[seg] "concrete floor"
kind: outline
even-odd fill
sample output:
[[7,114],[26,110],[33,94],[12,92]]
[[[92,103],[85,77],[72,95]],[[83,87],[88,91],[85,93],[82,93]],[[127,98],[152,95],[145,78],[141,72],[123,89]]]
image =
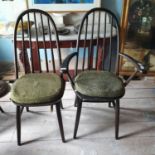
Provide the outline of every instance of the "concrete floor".
[[114,138],[114,108],[108,108],[107,103],[84,103],[82,111],[81,119],[77,136],[80,138],[76,140],[72,140],[76,108],[73,106],[74,102],[74,93],[69,84],[67,84],[65,93],[63,99],[63,103],[65,108],[62,112],[65,134],[67,142],[62,144],[61,140],[55,110],[51,113],[49,107],[31,108],[31,112],[24,112],[22,116],[22,140],[25,144],[21,146],[17,146],[16,141],[16,130],[15,109],[15,105],[9,101],[9,94],[3,98],[0,99],[0,105],[2,106],[6,113],[0,113],[0,155],[155,155],[155,79],[144,79],[146,80],[132,81],[126,89],[126,93],[123,99],[121,99],[120,124],[120,135],[121,139],[116,141]]

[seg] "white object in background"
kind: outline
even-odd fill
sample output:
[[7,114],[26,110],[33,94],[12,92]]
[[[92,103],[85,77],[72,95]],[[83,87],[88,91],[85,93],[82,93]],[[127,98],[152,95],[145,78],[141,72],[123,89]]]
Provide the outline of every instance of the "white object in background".
[[19,14],[26,9],[26,1],[24,0],[18,0],[8,1],[4,1],[0,0],[0,35],[8,36],[9,35],[13,35],[14,28],[14,24]]
[[18,0],[8,1],[4,1],[0,0],[0,21],[15,21],[20,13],[24,10],[26,9],[26,1],[24,0]]
[[65,27],[64,21],[64,17],[68,14],[70,13],[52,13],[56,23],[57,27],[60,28]]

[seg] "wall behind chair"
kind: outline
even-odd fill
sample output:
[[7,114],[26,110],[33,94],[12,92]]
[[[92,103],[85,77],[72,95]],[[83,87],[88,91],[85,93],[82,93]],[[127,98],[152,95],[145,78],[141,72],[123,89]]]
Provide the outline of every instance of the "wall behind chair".
[[0,39],[0,61],[5,61],[12,62],[14,60],[13,53],[13,44],[11,39],[1,38]]
[[111,11],[115,13],[119,20],[120,20],[122,12],[122,8],[123,0],[102,0],[101,4],[103,8],[104,7],[110,9]]
[[[0,39],[0,61],[14,61],[13,52],[13,45],[11,41],[12,40],[1,38]],[[120,20],[122,8],[122,4],[123,0],[103,0],[101,1],[102,3],[102,7],[108,8],[109,9],[116,14],[119,20]],[[6,9],[6,12],[8,12],[8,9]]]
[[[7,25],[7,23],[15,20],[20,12],[21,12],[26,8],[26,4],[25,1],[21,0],[5,1],[0,0],[0,22],[1,22]],[[13,47],[12,40],[7,38],[1,37],[0,38],[0,62],[3,61],[13,62],[14,61],[13,52]]]

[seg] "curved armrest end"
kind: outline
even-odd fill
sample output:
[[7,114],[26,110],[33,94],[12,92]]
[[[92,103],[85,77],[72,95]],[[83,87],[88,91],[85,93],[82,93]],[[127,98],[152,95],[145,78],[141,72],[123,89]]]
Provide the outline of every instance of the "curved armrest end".
[[144,74],[148,73],[147,72],[147,71],[144,65],[140,62],[136,60],[132,57],[124,53],[119,53],[119,55],[127,59],[131,62],[132,62],[139,72],[143,73]]
[[73,52],[75,53],[72,53],[65,58],[61,66],[61,69],[62,73],[68,73],[68,70],[69,64],[72,58],[77,55],[77,52]]
[[143,73],[141,74],[146,74],[147,72],[146,67],[140,62],[136,60],[130,56],[126,54],[122,53],[119,53],[119,55],[125,58],[131,62],[132,62],[132,63],[135,67],[136,70],[128,77],[129,78],[124,81],[124,85],[127,86],[129,83],[134,77],[137,73],[138,72]]

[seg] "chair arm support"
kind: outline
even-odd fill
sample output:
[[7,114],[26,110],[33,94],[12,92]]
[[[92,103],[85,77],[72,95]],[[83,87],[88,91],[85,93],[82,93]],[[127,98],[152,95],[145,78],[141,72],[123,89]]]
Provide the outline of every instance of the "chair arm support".
[[134,77],[137,73],[137,72],[144,73],[142,74],[146,73],[146,70],[143,64],[140,62],[136,60],[130,56],[126,54],[122,53],[119,53],[119,55],[125,58],[131,62],[133,63],[133,64],[136,68],[136,70],[129,76],[127,80],[124,81],[124,85],[127,86],[129,83]]
[[128,55],[123,53],[119,53],[119,55],[125,58],[131,62],[132,62],[135,67],[136,67],[137,71],[142,73],[146,73],[146,70],[144,65],[140,62],[136,60],[132,57]]
[[72,53],[65,58],[61,66],[61,69],[62,73],[70,73],[68,72],[69,68],[68,70],[69,64],[71,60],[74,56],[77,56],[77,52],[73,52],[75,53]]
[[69,64],[71,60],[74,56],[77,56],[77,52],[73,52],[75,53],[72,53],[65,58],[61,66],[61,71],[63,74],[67,74],[68,77],[70,82],[71,82],[71,85],[74,86],[74,83],[70,74],[69,69]]

